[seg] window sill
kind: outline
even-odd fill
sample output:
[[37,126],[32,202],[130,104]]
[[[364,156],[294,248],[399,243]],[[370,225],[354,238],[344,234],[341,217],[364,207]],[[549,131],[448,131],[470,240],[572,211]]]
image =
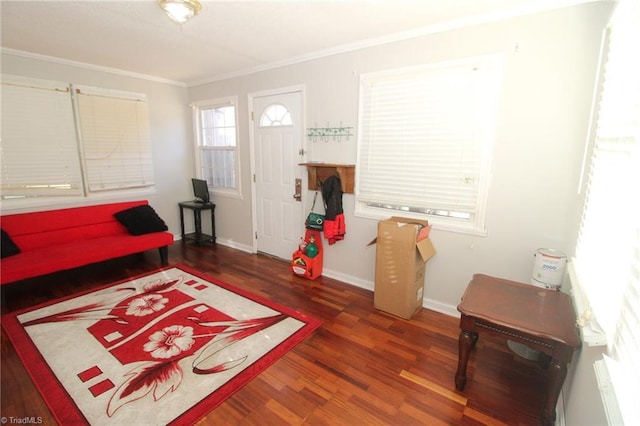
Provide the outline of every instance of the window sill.
[[49,197],[33,197],[9,200],[3,200],[1,204],[1,210],[2,214],[12,214],[61,208],[68,208],[105,202],[142,199],[146,199],[150,196],[156,195],[157,191],[154,186],[149,188],[143,188],[127,189],[97,193],[93,193],[87,196]]
[[409,212],[405,212],[398,210],[366,208],[359,207],[357,201],[354,215],[357,217],[375,220],[383,220],[393,216],[412,218],[420,220],[427,220],[434,230],[452,232],[475,236],[486,237],[487,233],[486,229],[474,226],[473,224],[463,223],[458,220],[441,218],[429,215]]

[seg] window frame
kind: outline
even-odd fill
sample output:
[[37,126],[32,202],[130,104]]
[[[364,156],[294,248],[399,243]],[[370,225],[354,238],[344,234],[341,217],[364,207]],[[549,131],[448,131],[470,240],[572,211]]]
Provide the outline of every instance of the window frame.
[[[359,110],[358,125],[358,143],[356,167],[356,183],[355,216],[379,220],[394,215],[398,215],[406,217],[427,220],[437,229],[474,235],[487,236],[486,219],[492,158],[496,129],[504,66],[504,55],[497,54],[467,58],[460,60],[442,62],[362,74],[360,80]],[[488,124],[483,130],[481,148],[477,158],[478,181],[477,185],[475,209],[469,220],[416,211],[411,206],[400,209],[377,207],[368,202],[362,202],[361,197],[362,174],[364,165],[363,144],[368,143],[364,140],[363,127],[366,113],[364,105],[366,93],[366,87],[372,80],[401,79],[405,76],[420,74],[428,75],[432,71],[438,72],[449,69],[454,71],[464,67],[472,67],[477,65],[489,70],[486,78],[489,85],[491,98],[487,98],[491,108],[480,113],[489,115]],[[398,203],[391,202],[388,204],[403,205]],[[476,113],[481,110],[477,108]]]
[[[195,138],[194,139],[195,144],[194,148],[195,154],[195,174],[197,178],[207,180],[203,173],[203,151],[229,151],[234,153],[234,160],[236,188],[231,188],[217,187],[208,182],[209,190],[211,194],[234,198],[242,199],[242,188],[240,164],[240,145],[238,127],[238,100],[237,96],[225,97],[205,100],[192,103],[194,131]],[[233,106],[235,123],[234,129],[235,135],[235,147],[204,147],[203,142],[202,123],[201,114],[203,110],[220,108]]]

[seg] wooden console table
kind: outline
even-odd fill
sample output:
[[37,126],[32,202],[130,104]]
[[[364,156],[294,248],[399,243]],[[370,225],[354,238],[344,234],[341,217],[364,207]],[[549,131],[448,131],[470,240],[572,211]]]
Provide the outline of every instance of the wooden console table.
[[[192,240],[199,244],[207,242],[215,243],[216,239],[215,224],[215,217],[214,212],[215,208],[215,204],[208,202],[184,201],[186,202],[179,202],[181,230],[181,236],[183,241]],[[195,232],[193,233],[185,234],[184,217],[184,213],[183,211],[185,208],[193,210],[194,218]],[[211,218],[211,229],[212,235],[207,235],[202,232],[201,219],[201,211],[210,210]]]
[[566,293],[478,274],[473,276],[457,308],[461,314],[460,325],[458,366],[455,376],[456,389],[463,391],[467,380],[466,371],[470,352],[477,342],[479,333],[486,333],[522,343],[549,356],[551,360],[548,370],[547,394],[542,413],[542,423],[546,426],[555,424],[557,400],[567,373],[567,364],[571,361],[574,350],[581,345],[578,331],[575,325],[575,313],[571,299]]

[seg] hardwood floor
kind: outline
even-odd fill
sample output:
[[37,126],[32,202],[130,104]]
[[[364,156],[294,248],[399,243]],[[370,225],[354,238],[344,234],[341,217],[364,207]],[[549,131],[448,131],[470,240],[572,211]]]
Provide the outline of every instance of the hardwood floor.
[[[543,367],[514,355],[502,340],[480,339],[470,358],[468,369],[469,380],[464,392],[456,392],[454,384],[458,345],[458,319],[423,309],[409,322],[373,308],[373,293],[324,277],[310,281],[291,275],[287,262],[260,255],[250,255],[224,246],[197,247],[176,242],[169,252],[170,264],[181,263],[217,277],[229,283],[319,318],[324,322],[318,330],[201,420],[200,425],[219,424],[372,425],[538,425],[545,387]],[[156,251],[3,286],[2,287],[2,314],[157,269],[160,265]],[[2,330],[1,416],[8,418],[41,417],[43,425],[54,425],[55,421]]]

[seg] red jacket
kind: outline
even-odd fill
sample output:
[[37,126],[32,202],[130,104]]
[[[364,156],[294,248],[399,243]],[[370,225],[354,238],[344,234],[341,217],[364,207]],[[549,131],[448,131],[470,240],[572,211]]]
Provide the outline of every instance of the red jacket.
[[344,235],[346,234],[346,226],[344,217],[343,213],[335,215],[335,220],[324,220],[324,236],[328,241],[330,245],[335,243],[336,241],[344,239]]

